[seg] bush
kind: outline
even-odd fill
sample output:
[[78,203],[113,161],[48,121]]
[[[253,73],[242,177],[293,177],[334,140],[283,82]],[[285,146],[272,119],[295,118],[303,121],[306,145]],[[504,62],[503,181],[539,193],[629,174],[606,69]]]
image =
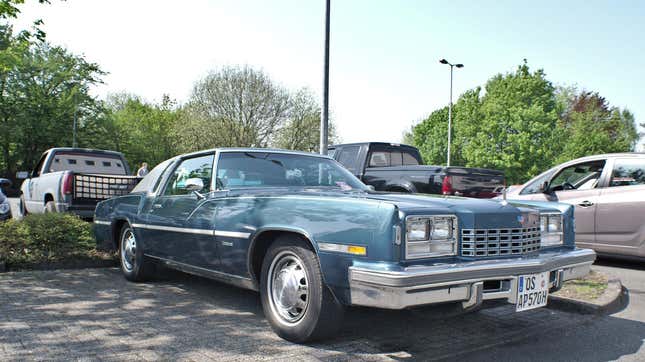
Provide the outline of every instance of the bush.
[[0,224],[0,259],[11,265],[27,263],[49,263],[63,260],[70,257],[91,255],[95,250],[96,243],[93,236],[92,225],[71,214],[54,213],[36,214],[26,216],[23,220],[10,220]]

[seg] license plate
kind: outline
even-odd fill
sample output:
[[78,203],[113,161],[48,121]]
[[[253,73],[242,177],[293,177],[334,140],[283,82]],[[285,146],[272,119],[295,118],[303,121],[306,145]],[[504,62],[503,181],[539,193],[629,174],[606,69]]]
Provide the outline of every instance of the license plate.
[[549,286],[549,272],[544,273],[523,275],[518,278],[516,311],[518,312],[546,306],[547,302]]

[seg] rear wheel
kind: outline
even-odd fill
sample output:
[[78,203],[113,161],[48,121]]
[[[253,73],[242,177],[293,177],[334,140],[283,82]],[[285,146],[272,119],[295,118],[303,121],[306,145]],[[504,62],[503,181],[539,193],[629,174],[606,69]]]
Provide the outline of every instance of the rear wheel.
[[52,213],[56,212],[56,210],[55,205],[53,201],[47,201],[45,207],[45,213]]
[[341,326],[343,311],[343,307],[334,297],[328,287],[324,284],[317,256],[304,242],[295,237],[281,237],[269,248],[263,262],[261,276],[261,286],[260,291],[264,314],[274,331],[281,337],[292,342],[301,343],[331,336]]
[[143,255],[143,250],[140,244],[137,240],[133,230],[130,226],[126,224],[122,228],[120,234],[119,253],[121,269],[126,279],[132,281],[139,282],[149,280],[154,271],[154,264]]

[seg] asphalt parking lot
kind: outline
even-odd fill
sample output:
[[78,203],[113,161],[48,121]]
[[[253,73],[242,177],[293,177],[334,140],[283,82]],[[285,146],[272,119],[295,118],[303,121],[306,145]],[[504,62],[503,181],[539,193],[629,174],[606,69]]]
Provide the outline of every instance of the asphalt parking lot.
[[126,283],[117,269],[95,269],[19,272],[0,274],[0,358],[4,360],[61,360],[78,359],[101,360],[282,360],[439,360],[443,359],[478,360],[570,360],[592,361],[645,359],[645,290],[645,270],[636,265],[611,264],[599,267],[603,271],[627,275],[632,303],[624,310],[609,316],[584,315],[545,308],[515,314],[512,306],[505,305],[471,314],[445,317],[434,309],[392,312],[369,309],[349,309],[343,329],[335,339],[307,346],[289,343],[276,337],[264,319],[257,294],[208,280],[170,271],[157,281],[145,284]]

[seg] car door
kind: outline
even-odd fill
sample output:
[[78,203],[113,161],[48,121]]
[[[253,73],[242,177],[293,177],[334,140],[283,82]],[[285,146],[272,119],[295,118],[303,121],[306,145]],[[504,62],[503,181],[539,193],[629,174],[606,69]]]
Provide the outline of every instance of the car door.
[[555,171],[549,179],[549,192],[544,193],[540,192],[532,194],[530,199],[537,200],[561,202],[571,204],[576,208],[574,212],[576,231],[576,243],[589,246],[595,240],[595,216],[597,208],[596,204],[600,195],[601,190],[599,186],[601,182],[607,173],[605,169],[606,159],[599,159],[597,160],[587,161],[565,166]]
[[42,176],[44,165],[48,157],[49,153],[44,153],[41,157],[39,161],[31,173],[28,185],[28,191],[26,195],[24,195],[25,199],[25,202],[28,212],[33,213],[40,213],[44,212],[44,193],[39,186],[40,180],[38,179]]
[[[209,200],[208,194],[211,189],[214,152],[184,158],[179,161],[166,179],[164,185],[143,211],[146,231],[145,241],[152,253],[156,256],[191,265],[207,268],[216,268],[219,263],[217,248],[213,235],[215,216],[215,207]],[[186,189],[186,181],[192,178],[198,178],[202,180],[204,188],[199,195]]]
[[596,239],[593,248],[603,252],[635,256],[645,256],[645,157],[634,157],[632,158],[617,158],[613,160],[611,167],[611,173],[607,187],[603,188],[597,202],[596,221]]

